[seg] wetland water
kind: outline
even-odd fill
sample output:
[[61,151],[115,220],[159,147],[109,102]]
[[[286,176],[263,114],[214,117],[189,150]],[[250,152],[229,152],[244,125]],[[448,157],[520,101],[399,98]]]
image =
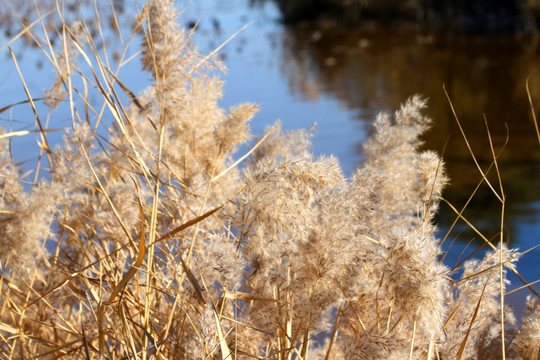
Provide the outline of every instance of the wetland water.
[[[393,112],[411,95],[420,94],[429,100],[427,112],[433,120],[433,128],[424,136],[425,148],[443,154],[451,182],[443,196],[459,210],[464,206],[482,178],[461,135],[444,90],[448,93],[472,149],[482,169],[487,170],[492,159],[485,123],[487,121],[496,153],[507,143],[497,159],[505,194],[504,235],[510,246],[524,251],[540,243],[540,146],[532,118],[526,90],[527,77],[536,113],[540,111],[540,49],[538,39],[530,38],[449,36],[443,33],[434,34],[402,28],[394,29],[368,26],[356,30],[335,28],[284,28],[279,21],[279,12],[273,3],[243,0],[225,1],[191,2],[183,11],[179,20],[187,26],[199,22],[193,40],[204,54],[212,51],[245,25],[250,24],[221,49],[220,56],[227,68],[222,106],[226,107],[243,102],[261,103],[261,110],[252,123],[253,133],[260,133],[277,119],[281,119],[285,128],[306,128],[317,122],[315,137],[315,154],[336,154],[348,176],[362,160],[361,144],[371,131],[371,124],[380,111]],[[486,238],[495,238],[500,229],[501,204],[485,184],[477,190],[463,214]],[[444,260],[451,268],[483,244],[480,236],[463,222],[458,221],[442,247],[449,252]],[[36,94],[53,83],[55,75],[40,59],[40,51],[13,46],[29,86]],[[0,107],[26,99],[8,52],[4,49],[0,59]],[[136,94],[148,84],[149,75],[141,71],[136,58],[119,72],[119,76]],[[525,279],[531,282],[540,278],[540,250],[529,252],[518,263],[518,269]],[[33,118],[30,112],[25,116],[15,112],[1,115],[1,123],[15,130],[33,128]],[[438,220],[442,238],[451,227],[457,215],[443,203]],[[520,310],[528,290],[509,295],[509,301]],[[124,6],[124,15],[119,18],[121,28],[129,30],[131,25],[129,13],[137,12]],[[67,107],[65,116],[51,122],[50,128],[70,127]],[[24,150],[35,138],[14,141]],[[488,176],[498,191],[499,185],[493,168]],[[113,49],[119,43],[106,39],[104,44]],[[523,285],[513,275],[511,288]],[[137,39],[129,55],[134,55],[138,44]],[[23,158],[32,162],[32,155],[28,153]],[[50,134],[57,142],[60,135]],[[185,2],[178,2],[179,7],[185,7]]]

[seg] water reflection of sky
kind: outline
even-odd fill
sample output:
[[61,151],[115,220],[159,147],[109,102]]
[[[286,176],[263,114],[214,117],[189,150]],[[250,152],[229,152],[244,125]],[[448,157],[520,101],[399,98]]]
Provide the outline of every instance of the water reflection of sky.
[[[429,114],[435,119],[433,130],[425,136],[426,147],[444,154],[452,183],[444,196],[459,209],[465,204],[481,178],[460,135],[443,90],[444,83],[475,153],[486,171],[491,157],[483,117],[487,118],[497,150],[504,144],[508,128],[510,141],[498,160],[506,195],[505,234],[512,246],[524,251],[540,242],[540,146],[536,138],[525,91],[525,80],[529,75],[533,100],[540,109],[540,73],[536,70],[540,60],[536,43],[529,39],[477,38],[452,38],[447,36],[366,28],[358,31],[304,28],[294,31],[281,28],[278,11],[271,1],[214,1],[190,2],[179,19],[185,24],[200,21],[194,39],[204,54],[213,50],[246,24],[251,24],[224,47],[220,54],[228,69],[225,79],[224,108],[243,102],[257,102],[263,107],[251,125],[255,133],[261,133],[266,126],[281,118],[285,128],[306,128],[316,122],[315,154],[337,154],[346,174],[350,175],[361,160],[360,145],[370,131],[370,124],[380,110],[393,111],[410,95],[420,93],[429,99]],[[484,184],[478,191],[463,214],[489,238],[495,236],[500,226],[500,204]],[[39,66],[40,52],[13,45],[22,70],[35,96],[53,83],[55,75],[46,64]],[[458,222],[444,245],[450,251],[445,260],[451,267],[481,244],[480,238],[462,222]],[[4,50],[0,57],[0,96],[3,106],[25,98],[12,62]],[[141,71],[136,58],[120,70],[119,78],[136,93],[148,84],[149,76]],[[30,110],[18,109],[1,114],[3,123],[17,130],[34,127]],[[528,282],[540,278],[537,263],[540,251],[536,249],[518,262],[520,271]],[[28,151],[21,158],[31,160],[36,138],[27,137],[15,140],[15,147]],[[452,224],[456,215],[443,205],[438,219],[443,235]],[[70,127],[68,109],[65,105],[64,115],[54,119],[50,127]],[[126,32],[130,30],[129,16],[124,16],[120,25]],[[511,295],[512,301],[522,301],[527,290]],[[104,43],[110,48],[119,47],[111,39]],[[50,134],[53,141],[59,141],[61,134]],[[521,286],[514,276],[512,286]],[[128,55],[134,54],[138,41]],[[491,181],[498,183],[492,172]],[[178,2],[182,9],[186,2]]]

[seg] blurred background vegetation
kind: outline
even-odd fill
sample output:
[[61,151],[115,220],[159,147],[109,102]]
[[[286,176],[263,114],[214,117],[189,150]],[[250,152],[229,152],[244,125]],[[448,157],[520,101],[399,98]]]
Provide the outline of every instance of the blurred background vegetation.
[[340,24],[353,25],[361,24],[370,21],[375,21],[387,23],[411,23],[459,32],[476,33],[532,33],[538,31],[538,21],[540,17],[540,2],[536,0],[387,0],[383,1],[377,0],[276,0],[283,14],[284,21],[289,24],[313,20],[336,22]]

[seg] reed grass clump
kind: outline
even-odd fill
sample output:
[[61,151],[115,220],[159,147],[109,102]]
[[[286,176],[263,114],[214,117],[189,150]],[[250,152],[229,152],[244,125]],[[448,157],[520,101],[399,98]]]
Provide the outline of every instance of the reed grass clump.
[[[426,102],[413,96],[393,116],[381,114],[375,121],[375,133],[364,145],[365,161],[350,179],[344,176],[335,156],[313,157],[309,130],[283,131],[279,122],[269,127],[263,135],[253,139],[248,126],[259,106],[247,103],[225,110],[218,106],[223,84],[217,75],[223,66],[212,56],[202,56],[176,22],[178,13],[170,0],[152,0],[142,9],[134,30],[142,39],[141,63],[154,79],[152,85],[138,96],[131,92],[96,48],[85,25],[62,24],[62,46],[55,48],[29,26],[23,31],[31,36],[57,67],[59,79],[46,94],[51,113],[60,100],[69,103],[73,124],[58,147],[49,148],[45,128],[37,130],[48,166],[46,175],[27,185],[10,152],[10,140],[16,133],[0,132],[0,294],[0,357],[7,359],[45,358],[114,359],[484,359],[538,359],[540,314],[537,298],[530,298],[521,328],[513,324],[512,310],[504,306],[506,270],[514,271],[518,253],[499,242],[483,259],[465,261],[460,277],[441,262],[441,250],[434,220],[447,181],[442,160],[435,152],[421,151],[419,137],[430,125],[422,112]],[[92,86],[101,96],[97,105],[76,84]],[[248,157],[236,155],[238,148],[249,143]]]

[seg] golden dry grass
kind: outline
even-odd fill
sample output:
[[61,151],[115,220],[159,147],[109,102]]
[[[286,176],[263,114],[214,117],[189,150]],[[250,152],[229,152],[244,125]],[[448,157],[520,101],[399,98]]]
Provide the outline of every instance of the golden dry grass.
[[[177,11],[170,0],[154,0],[141,9],[132,37],[124,42],[126,50],[139,33],[143,68],[153,76],[153,84],[141,94],[134,94],[120,81],[118,68],[111,68],[106,53],[99,52],[85,24],[61,24],[61,43],[53,47],[41,18],[25,27],[13,40],[23,35],[31,37],[58,71],[58,80],[44,95],[50,114],[61,101],[68,102],[73,126],[66,132],[63,145],[52,149],[47,142],[48,130],[20,73],[36,122],[40,145],[47,158],[49,177],[38,177],[42,164],[38,162],[35,181],[27,187],[9,151],[10,137],[29,135],[25,132],[1,132],[0,221],[0,358],[219,359],[539,359],[540,311],[537,297],[531,297],[521,325],[514,325],[512,311],[504,305],[507,270],[517,272],[514,263],[520,254],[505,247],[503,235],[496,242],[481,236],[492,249],[481,259],[468,260],[453,270],[443,265],[434,220],[445,184],[444,165],[437,153],[419,151],[419,137],[430,125],[421,112],[426,103],[417,96],[410,99],[392,116],[381,114],[375,122],[375,133],[364,145],[366,160],[349,180],[342,173],[337,158],[311,156],[310,131],[283,132],[278,122],[253,141],[248,123],[259,107],[248,103],[226,110],[218,106],[223,84],[217,75],[221,65],[212,55],[202,56],[190,42],[190,34],[176,25]],[[492,184],[483,177],[501,203],[501,221],[503,225],[505,201],[503,184]],[[98,104],[89,101],[88,86],[101,94]],[[493,148],[493,165],[481,174],[501,171]],[[248,142],[253,145],[247,154],[235,155],[239,146]],[[127,62],[125,49],[118,64]],[[459,219],[465,209],[454,209]]]

